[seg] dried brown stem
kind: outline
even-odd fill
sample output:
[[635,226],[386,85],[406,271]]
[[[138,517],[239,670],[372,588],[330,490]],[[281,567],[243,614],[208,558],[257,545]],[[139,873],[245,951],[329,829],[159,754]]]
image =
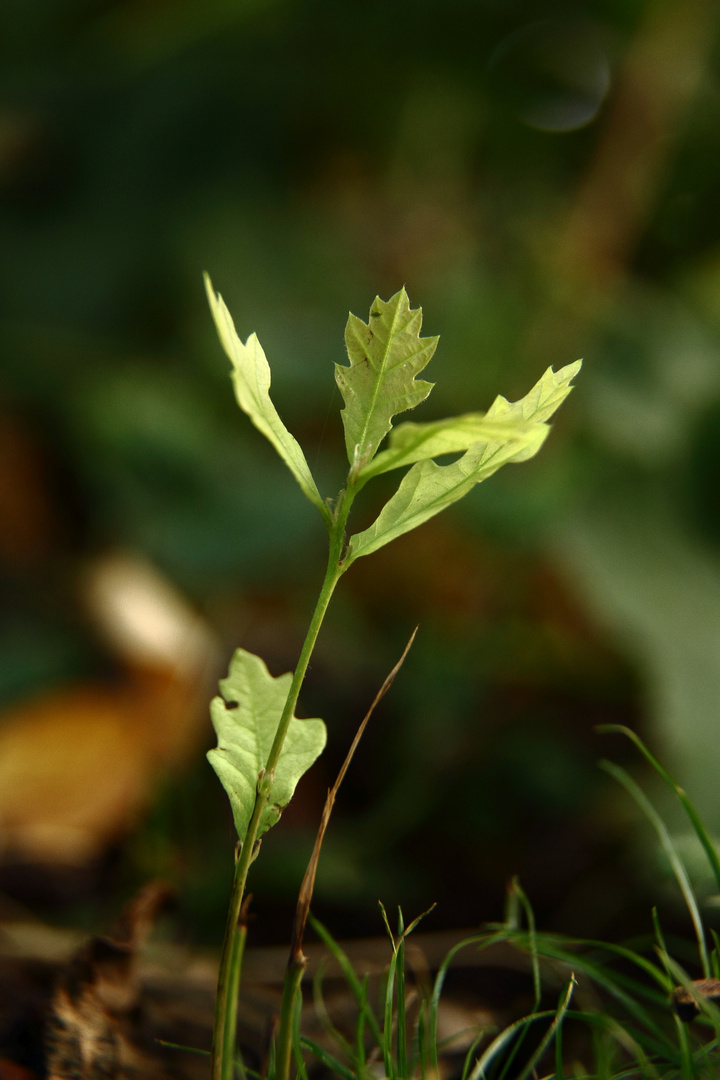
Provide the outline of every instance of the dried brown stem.
[[328,825],[338,791],[348,769],[364,731],[375,709],[390,688],[404,661],[414,641],[418,629],[416,626],[400,658],[386,678],[368,710],[357,731],[344,762],[332,787],[328,792],[313,850],[300,888],[294,923],[290,959],[290,963],[296,963],[304,959],[302,952],[303,937],[313,893],[317,867],[325,833]]

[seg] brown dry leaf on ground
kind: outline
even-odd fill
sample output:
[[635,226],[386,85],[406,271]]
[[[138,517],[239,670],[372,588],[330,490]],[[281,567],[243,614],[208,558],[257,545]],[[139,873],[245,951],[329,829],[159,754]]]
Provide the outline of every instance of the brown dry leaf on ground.
[[113,936],[92,937],[75,955],[60,977],[52,1000],[46,1031],[48,1080],[87,1080],[122,1076],[140,1072],[163,1073],[156,1061],[151,1067],[153,1042],[144,1030],[136,968],[136,948],[145,940],[159,910],[168,898],[168,888],[155,882],[143,890],[125,910]]
[[0,1075],[0,1080],[36,1080],[41,1077],[95,1080],[133,1076],[134,1080],[206,1080],[207,1057],[162,1045],[160,1039],[206,1051],[210,1044],[217,965],[213,959],[188,955],[183,947],[146,945],[156,917],[170,893],[163,883],[150,883],[126,907],[113,932],[78,943],[76,933],[16,919],[0,923],[0,1063],[22,1071],[23,1075]]

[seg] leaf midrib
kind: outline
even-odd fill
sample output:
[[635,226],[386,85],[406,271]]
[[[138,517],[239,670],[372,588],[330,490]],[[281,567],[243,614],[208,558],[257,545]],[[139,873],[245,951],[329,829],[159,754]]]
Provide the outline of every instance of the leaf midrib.
[[[454,484],[413,512],[408,514],[400,513],[393,524],[385,531],[389,533],[401,523],[405,523],[423,515],[424,511],[446,500],[448,496],[453,494],[461,487],[469,482],[474,483],[473,478],[475,474],[492,462],[495,457],[503,447],[499,447],[489,459],[479,462],[476,469],[461,478]],[[430,473],[432,465],[437,470],[449,469],[459,465],[463,458],[472,451],[472,446],[458,460],[447,465],[440,465],[431,459],[419,462],[412,466],[420,468],[427,467]],[[375,524],[381,520],[379,516]],[[367,532],[374,527],[370,526]],[[411,531],[412,528],[404,531]],[[375,533],[376,538],[379,533]]]
[[[398,319],[400,304],[395,308],[385,349],[382,357],[379,371],[375,383],[370,406],[368,410],[365,422],[361,430],[362,432],[361,438],[358,442],[359,455],[361,459],[366,451],[366,444],[370,422],[374,412],[380,389],[380,384],[384,375],[393,337],[395,333],[395,326]],[[372,328],[371,321],[373,317],[371,310],[368,326],[372,337],[376,336]],[[368,347],[368,362],[372,365]]]

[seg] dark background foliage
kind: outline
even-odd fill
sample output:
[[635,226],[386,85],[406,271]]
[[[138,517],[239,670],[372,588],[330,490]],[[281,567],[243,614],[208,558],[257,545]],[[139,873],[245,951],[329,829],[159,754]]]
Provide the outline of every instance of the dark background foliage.
[[[420,419],[488,406],[496,393],[520,397],[545,369],[585,357],[582,375],[539,459],[497,475],[453,511],[356,566],[340,588],[311,671],[301,713],[327,719],[330,750],[305,782],[255,867],[256,940],[281,940],[327,787],[366,708],[416,622],[422,627],[406,667],[368,732],[337,806],[317,884],[317,910],[341,933],[377,932],[376,898],[414,914],[436,899],[438,924],[461,927],[499,916],[505,880],[518,871],[546,926],[596,935],[643,925],[660,886],[648,836],[595,762],[604,754],[636,764],[628,747],[593,734],[597,722],[625,722],[640,730],[693,793],[716,829],[720,682],[720,517],[717,507],[720,389],[720,127],[715,5],[697,2],[374,0],[5,1],[0,18],[0,335],[4,357],[0,400],[1,488],[0,781],[11,787],[22,768],[1,732],[26,732],[27,752],[62,763],[77,749],[75,694],[92,688],[99,713],[113,694],[113,743],[99,748],[87,775],[110,787],[153,726],[153,711],[117,705],[117,694],[147,683],[147,668],[99,633],[82,582],[111,552],[148,563],[214,631],[212,683],[238,643],[263,655],[275,675],[293,666],[323,566],[323,528],[283,467],[237,409],[201,287],[204,268],[225,296],[242,336],[257,330],[273,368],[273,397],[329,496],[341,484],[342,437],[331,363],[343,358],[342,331],[348,308],[364,317],[373,298],[405,285],[441,344],[428,374],[438,384]],[[163,726],[143,791],[83,850],[36,826],[54,797],[41,783],[0,812],[0,889],[51,917],[93,920],[147,876],[170,876],[192,941],[219,941],[234,841],[224,797],[202,754],[213,742],[205,705],[211,683],[183,712],[193,733],[175,755],[173,723]]]

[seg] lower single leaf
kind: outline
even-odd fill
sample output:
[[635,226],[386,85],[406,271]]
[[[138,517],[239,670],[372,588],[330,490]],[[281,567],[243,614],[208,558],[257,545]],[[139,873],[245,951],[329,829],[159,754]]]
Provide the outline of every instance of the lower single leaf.
[[[292,679],[290,672],[274,679],[260,658],[242,649],[237,649],[232,659],[228,676],[220,682],[221,697],[215,697],[211,703],[211,716],[218,740],[218,747],[208,752],[208,758],[229,797],[239,838],[244,840],[255,803],[258,775],[265,766],[289,692]],[[261,818],[258,837],[275,824],[291,798],[299,780],[321,753],[326,743],[326,726],[320,718],[300,720],[293,716],[276,769],[273,787]]]

